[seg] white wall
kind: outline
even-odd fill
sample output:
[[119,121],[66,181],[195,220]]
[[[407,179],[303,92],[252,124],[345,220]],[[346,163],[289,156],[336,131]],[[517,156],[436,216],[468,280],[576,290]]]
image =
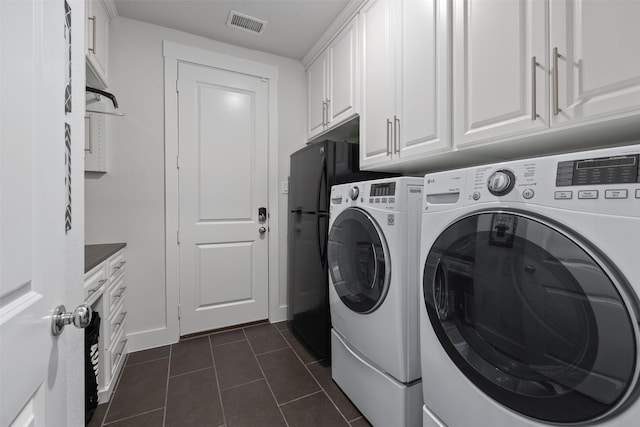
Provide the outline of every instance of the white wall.
[[[111,23],[109,70],[110,78],[109,90],[115,94],[125,117],[109,117],[107,123],[108,137],[107,174],[85,174],[85,236],[87,244],[118,242],[127,242],[127,284],[128,332],[132,349],[166,344],[167,340],[161,332],[166,328],[166,286],[177,286],[176,282],[165,284],[164,163],[164,85],[162,44],[164,40],[235,56],[279,67],[278,98],[278,170],[269,173],[277,173],[279,183],[286,180],[289,172],[289,154],[304,145],[306,116],[306,83],[303,66],[298,61],[246,49],[210,40],[182,32],[119,17]],[[287,195],[279,196],[279,212],[271,212],[271,220],[279,223],[279,235],[270,237],[279,239],[279,288],[281,309],[271,317],[272,322],[283,320],[286,313],[286,265]],[[155,336],[151,341],[143,336]]]

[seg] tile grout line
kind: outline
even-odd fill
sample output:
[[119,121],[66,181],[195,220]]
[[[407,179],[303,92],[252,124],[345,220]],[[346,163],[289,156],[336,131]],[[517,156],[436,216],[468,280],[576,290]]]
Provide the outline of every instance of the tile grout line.
[[266,380],[265,378],[261,378],[253,380],[252,380],[245,383],[239,384],[219,390],[222,391],[226,391],[241,387],[258,382],[263,380],[267,381]]
[[114,424],[122,421],[131,419],[139,416],[148,414],[154,412],[156,412],[164,408],[160,407],[155,409],[150,410],[139,413],[126,417],[114,420],[110,422],[105,424],[104,426],[107,427]]
[[217,371],[214,354],[213,353],[213,349],[211,339],[211,335],[208,336],[209,344],[209,348],[212,362],[213,366],[213,370],[216,381],[216,385],[218,393],[219,400],[223,417],[223,425],[226,425],[226,415],[222,399],[222,391],[220,387],[218,378]]
[[167,356],[165,357],[160,357],[153,359],[147,360],[140,362],[129,364],[125,366],[136,366],[144,364],[161,360],[170,358]]
[[211,348],[221,347],[224,346],[232,344],[237,343],[244,341],[246,341],[246,339],[241,339],[237,340],[214,345],[212,341],[211,340],[211,335],[209,335],[210,340],[210,344]]
[[[291,345],[289,344],[293,352],[303,365],[310,375],[318,385],[320,389],[325,395],[340,415],[350,427],[350,422],[342,412],[324,388],[310,370],[308,366],[303,362],[301,358]],[[284,340],[288,342],[282,333],[281,334]],[[312,363],[308,364],[311,365]]]
[[255,357],[260,356],[271,354],[274,353],[278,351],[284,350],[289,348],[293,350],[293,349],[285,340],[285,343],[288,344],[284,347],[260,353],[253,353],[257,356]]
[[210,369],[212,369],[212,367],[204,367],[206,368],[195,369],[195,370],[182,373],[174,375],[175,376],[170,376],[167,378],[179,378],[179,377],[195,373],[204,371]]
[[167,369],[167,377],[165,395],[165,401],[163,415],[163,419],[162,426],[165,427],[166,423],[166,417],[168,402],[168,394],[170,375],[171,362],[173,350],[173,345],[170,345],[169,352],[169,359]]
[[110,397],[107,408],[104,415],[101,423],[100,424],[101,427],[105,425],[108,414],[115,397],[115,395],[117,391],[125,371],[126,366],[127,368],[126,362],[127,362],[129,358],[129,354],[127,354],[126,358],[127,359],[123,361],[124,364],[120,372],[120,374],[115,385]]
[[306,398],[320,393],[324,393],[324,389],[320,388],[321,389],[303,396],[301,396],[291,400],[278,405],[279,406],[284,406],[295,402]]
[[[256,355],[249,341],[249,346],[251,350],[255,360],[265,380],[265,382],[270,391],[276,405],[284,421],[286,426],[289,427],[289,424],[277,400],[269,382],[259,361],[258,360]],[[243,327],[243,332],[248,341],[248,337],[244,328]]]

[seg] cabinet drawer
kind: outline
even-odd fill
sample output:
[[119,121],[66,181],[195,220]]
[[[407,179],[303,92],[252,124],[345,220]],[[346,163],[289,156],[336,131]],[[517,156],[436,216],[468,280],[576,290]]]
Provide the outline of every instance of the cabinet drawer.
[[102,294],[103,286],[108,280],[106,268],[106,263],[101,263],[85,274],[84,279],[84,298],[86,303],[90,305]]
[[114,277],[118,274],[124,272],[124,266],[126,263],[125,257],[124,250],[122,250],[112,256],[108,261],[108,269],[110,277]]
[[106,352],[109,359],[109,374],[110,378],[113,376],[122,360],[124,355],[126,355],[127,338],[126,335],[126,323],[123,323],[120,327],[108,351]]
[[112,311],[115,306],[121,301],[124,300],[126,289],[126,284],[124,275],[120,273],[116,278],[112,278],[106,293],[107,297],[107,302],[110,312]]
[[113,343],[123,326],[127,313],[124,301],[122,301],[112,312],[108,320],[108,323],[105,328],[105,336],[109,339],[108,343]]

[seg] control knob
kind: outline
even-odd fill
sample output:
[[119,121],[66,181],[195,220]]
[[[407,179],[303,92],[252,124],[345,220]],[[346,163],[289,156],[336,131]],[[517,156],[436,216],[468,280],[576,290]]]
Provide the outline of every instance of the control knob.
[[355,186],[350,189],[349,196],[352,200],[356,200],[358,198],[359,194],[359,188],[356,186]]
[[502,196],[508,194],[513,188],[515,184],[516,179],[514,174],[509,170],[504,169],[494,172],[489,178],[487,184],[489,192],[494,195],[498,196]]

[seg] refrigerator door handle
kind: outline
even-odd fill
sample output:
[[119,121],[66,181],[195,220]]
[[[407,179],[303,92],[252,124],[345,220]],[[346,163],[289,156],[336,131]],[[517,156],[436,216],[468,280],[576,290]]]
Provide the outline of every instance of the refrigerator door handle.
[[327,171],[326,159],[324,159],[323,164],[322,171],[318,185],[317,194],[316,213],[321,211],[320,206],[322,194],[322,189],[323,183],[326,183]]
[[[320,223],[322,218],[327,218],[323,215],[317,215],[316,217],[317,231],[317,235],[318,247],[321,259],[320,259],[322,267],[325,268],[327,262],[326,257],[326,253],[327,243],[325,238],[321,234],[321,227]],[[324,241],[324,247],[322,246]]]

